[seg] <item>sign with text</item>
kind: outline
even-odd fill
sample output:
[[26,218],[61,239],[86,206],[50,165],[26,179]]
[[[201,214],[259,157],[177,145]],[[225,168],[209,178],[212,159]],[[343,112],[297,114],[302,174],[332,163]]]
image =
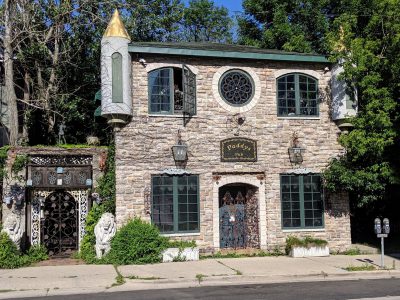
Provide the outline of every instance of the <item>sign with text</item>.
[[254,140],[246,138],[230,138],[221,141],[220,149],[221,151],[221,162],[253,162],[257,161],[257,142]]

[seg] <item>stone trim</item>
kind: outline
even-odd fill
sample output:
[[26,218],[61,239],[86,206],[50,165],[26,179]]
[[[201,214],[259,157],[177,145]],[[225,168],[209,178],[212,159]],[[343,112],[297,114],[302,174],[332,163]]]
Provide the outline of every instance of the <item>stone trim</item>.
[[315,78],[319,81],[321,78],[321,77],[320,73],[317,72],[312,70],[304,69],[281,69],[274,72],[274,74],[275,79],[276,79],[284,75],[292,73],[302,73],[311,76]]
[[266,210],[265,183],[264,179],[260,180],[255,177],[258,175],[252,174],[241,174],[239,175],[221,175],[221,178],[213,183],[213,245],[215,249],[220,249],[219,217],[219,188],[225,185],[235,183],[242,183],[251,185],[258,188],[259,214],[259,224],[260,246],[261,249],[267,249],[267,238],[266,231],[267,233]]
[[[145,66],[147,72],[150,72],[154,70],[162,68],[171,67],[182,68],[183,63],[180,63],[176,62],[178,63],[150,63]],[[184,64],[197,76],[199,72],[199,71],[196,67]]]
[[[218,69],[215,73],[213,77],[212,84],[212,88],[214,99],[216,99],[220,106],[226,110],[234,114],[247,112],[248,111],[255,107],[260,98],[261,94],[261,83],[258,75],[254,72],[252,68],[246,67],[241,67],[225,66]],[[219,82],[221,78],[224,73],[231,70],[236,70],[234,69],[242,70],[248,73],[252,79],[254,83],[254,93],[253,97],[249,103],[243,106],[237,107],[238,106],[233,106],[226,102],[221,96],[219,90]]]

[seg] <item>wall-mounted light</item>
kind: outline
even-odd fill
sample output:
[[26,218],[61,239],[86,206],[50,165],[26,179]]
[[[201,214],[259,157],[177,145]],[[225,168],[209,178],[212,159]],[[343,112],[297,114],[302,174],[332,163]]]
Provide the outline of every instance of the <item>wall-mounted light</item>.
[[305,150],[304,148],[300,147],[299,142],[299,140],[297,132],[294,132],[292,136],[291,146],[288,150],[290,162],[294,164],[301,164],[303,161],[303,153]]
[[183,144],[182,140],[181,139],[181,134],[179,129],[177,134],[178,140],[177,144],[173,146],[172,147],[173,156],[175,161],[178,162],[182,162],[186,161],[187,157],[187,149],[188,149],[187,145]]

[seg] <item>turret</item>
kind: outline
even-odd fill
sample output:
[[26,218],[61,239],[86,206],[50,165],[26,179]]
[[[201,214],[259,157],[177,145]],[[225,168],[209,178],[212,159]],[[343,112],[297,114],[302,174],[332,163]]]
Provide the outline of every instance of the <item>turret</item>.
[[101,41],[101,90],[102,96],[101,115],[107,118],[110,125],[117,129],[126,124],[132,115],[131,84],[131,58],[128,49],[130,38],[119,15],[118,10],[115,10]]

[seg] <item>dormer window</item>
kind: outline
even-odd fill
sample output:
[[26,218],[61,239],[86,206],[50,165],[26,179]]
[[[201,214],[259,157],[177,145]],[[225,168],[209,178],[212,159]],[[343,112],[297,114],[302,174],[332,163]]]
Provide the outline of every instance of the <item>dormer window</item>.
[[291,117],[300,116],[298,117],[314,116],[318,116],[319,112],[318,105],[318,81],[314,78],[304,74],[292,73],[279,77],[277,80],[277,90],[278,112],[278,116]]
[[196,95],[195,74],[190,71],[184,64],[182,68],[171,67],[158,69],[151,71],[148,76],[149,96],[149,114],[186,114],[190,116],[194,115],[196,112]]

